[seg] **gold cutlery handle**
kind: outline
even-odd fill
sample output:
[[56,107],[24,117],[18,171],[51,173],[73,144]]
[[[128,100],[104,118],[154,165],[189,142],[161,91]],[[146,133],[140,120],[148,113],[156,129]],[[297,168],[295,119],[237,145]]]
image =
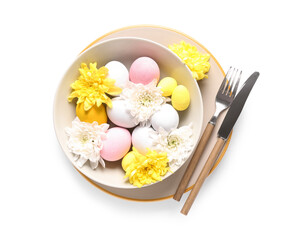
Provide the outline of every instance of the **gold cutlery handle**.
[[180,201],[180,200],[188,185],[190,179],[194,171],[208,141],[211,135],[214,128],[214,125],[209,122],[206,127],[200,140],[192,158],[190,161],[188,166],[183,176],[175,194],[173,197],[174,200]]
[[206,163],[201,172],[194,186],[181,211],[182,214],[187,215],[202,185],[209,174],[209,173],[213,166],[216,160],[224,145],[225,141],[224,139],[220,138],[219,137],[213,149],[208,158]]

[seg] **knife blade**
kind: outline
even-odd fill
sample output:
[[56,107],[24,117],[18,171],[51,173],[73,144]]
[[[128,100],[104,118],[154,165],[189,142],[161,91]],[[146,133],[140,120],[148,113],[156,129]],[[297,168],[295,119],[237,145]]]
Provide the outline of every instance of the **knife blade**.
[[202,185],[207,177],[224,145],[239,116],[250,93],[255,83],[259,76],[259,72],[254,72],[245,82],[242,88],[233,101],[226,115],[218,132],[218,138],[215,145],[210,154],[198,178],[183,207],[181,211],[182,214],[187,215],[191,207],[194,202],[199,191]]
[[240,114],[249,95],[255,83],[259,76],[259,72],[255,72],[246,80],[241,89],[233,101],[226,115],[218,132],[218,135],[220,138],[227,139]]

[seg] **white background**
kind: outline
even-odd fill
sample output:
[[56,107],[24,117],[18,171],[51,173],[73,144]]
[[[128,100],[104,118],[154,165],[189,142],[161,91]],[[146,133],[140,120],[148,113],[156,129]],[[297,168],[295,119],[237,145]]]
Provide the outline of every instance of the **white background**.
[[[41,1],[2,1],[0,12],[0,66],[1,140],[0,207],[0,239],[185,239],[194,236],[199,239],[307,239],[307,206],[306,111],[306,94],[307,90],[306,65],[307,48],[306,25],[307,19],[304,1],[157,1],[114,1],[53,1],[49,3]],[[62,151],[56,139],[52,119],[53,97],[63,74],[78,53],[94,40],[112,30],[134,24],[154,24],[176,29],[189,35],[204,45],[217,59],[225,70],[231,65],[242,68],[247,75],[256,70],[260,72],[260,76],[235,127],[229,147],[220,165],[205,183],[188,216],[179,213],[184,201],[179,203],[171,199],[159,202],[143,203],[127,201],[113,197],[92,186],[76,172]]]

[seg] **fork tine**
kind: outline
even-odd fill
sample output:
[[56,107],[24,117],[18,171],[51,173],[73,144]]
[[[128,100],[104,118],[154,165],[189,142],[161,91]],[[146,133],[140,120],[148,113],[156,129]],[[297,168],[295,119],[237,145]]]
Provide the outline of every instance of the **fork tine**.
[[230,67],[227,72],[219,89],[220,92],[224,92],[223,91],[228,80],[227,80],[229,77],[232,67]]
[[236,69],[236,73],[234,73],[234,75],[232,79],[231,78],[231,83],[229,84],[229,88],[226,90],[228,90],[226,94],[227,95],[231,96],[232,94],[233,88],[234,90],[234,85],[235,85],[237,80],[238,80],[237,76],[239,69]]
[[238,88],[242,73],[242,71],[240,71],[240,73],[236,81],[235,86],[234,85],[231,95],[233,98],[234,96],[235,98],[236,94]]
[[229,86],[228,84],[227,89],[225,89],[226,93],[225,94],[230,96],[232,93],[233,86],[235,83],[238,71],[238,69],[234,69],[234,71],[229,82]]
[[223,94],[227,95],[230,87],[230,84],[233,80],[235,72],[236,69],[234,67],[233,70],[229,79],[226,84],[226,86],[224,90]]

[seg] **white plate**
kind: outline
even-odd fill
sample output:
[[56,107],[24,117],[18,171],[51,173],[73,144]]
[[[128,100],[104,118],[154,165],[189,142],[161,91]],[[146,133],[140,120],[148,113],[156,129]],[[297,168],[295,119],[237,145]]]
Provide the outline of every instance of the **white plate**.
[[[180,85],[184,85],[188,90],[190,94],[190,105],[188,109],[179,113],[180,118],[179,127],[193,124],[192,130],[193,134],[192,140],[195,147],[202,131],[203,119],[203,105],[201,93],[197,83],[188,67],[184,64],[178,56],[164,46],[147,39],[132,37],[119,37],[102,41],[89,48],[77,57],[66,72],[59,85],[54,102],[54,124],[57,137],[63,150],[68,158],[77,169],[90,179],[106,187],[130,189],[137,187],[129,183],[121,166],[121,161],[113,161],[115,162],[106,161],[106,167],[98,166],[94,171],[88,162],[81,167],[74,161],[74,157],[67,147],[67,136],[64,129],[71,126],[71,123],[76,116],[76,106],[75,102],[69,103],[67,97],[71,91],[70,85],[78,78],[81,63],[97,62],[98,67],[106,65],[110,61],[116,60],[121,62],[129,69],[134,60],[142,56],[146,56],[155,60],[159,66],[161,79],[168,76],[175,78]],[[169,173],[162,177],[163,181],[169,176],[176,173],[175,169],[173,173]],[[110,125],[114,125],[109,121]],[[133,129],[129,129],[131,133]],[[146,184],[144,187],[150,186]]]
[[[214,112],[215,106],[215,95],[223,79],[225,74],[219,63],[217,61],[207,49],[195,40],[187,35],[176,30],[158,26],[139,25],[137,26],[131,26],[113,31],[104,35],[96,40],[84,49],[85,50],[97,43],[105,40],[120,37],[136,37],[143,38],[154,41],[167,47],[171,44],[178,43],[183,40],[188,43],[197,47],[198,51],[205,53],[209,53],[211,56],[210,60],[211,68],[208,74],[209,78],[197,82],[201,91],[204,105],[203,117],[204,123],[208,122]],[[177,171],[177,172],[161,182],[146,187],[125,189],[108,186],[101,184],[90,179],[83,174],[77,169],[83,177],[98,188],[114,196],[129,200],[144,201],[151,201],[167,199],[172,197],[175,192],[187,166],[187,163]],[[216,135],[219,127],[225,115],[225,112],[219,117],[211,138],[193,175],[188,185],[187,191],[192,188],[213,147],[216,140]],[[226,151],[231,138],[230,136],[223,149],[213,169],[218,165]],[[202,126],[205,127],[206,123]]]

